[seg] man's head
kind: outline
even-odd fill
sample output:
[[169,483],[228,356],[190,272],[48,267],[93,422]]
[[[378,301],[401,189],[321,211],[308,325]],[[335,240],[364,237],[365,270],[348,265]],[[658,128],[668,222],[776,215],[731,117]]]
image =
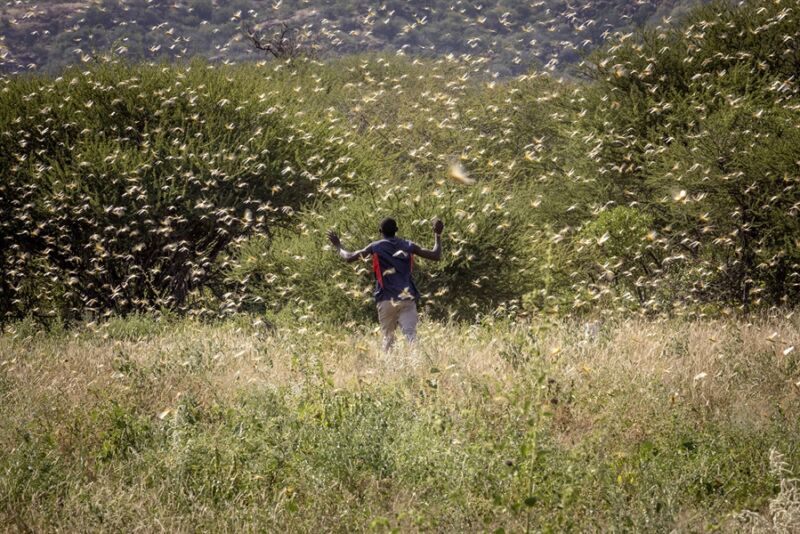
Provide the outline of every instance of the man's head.
[[386,218],[381,221],[380,226],[380,231],[383,236],[389,238],[394,237],[396,233],[398,228],[395,220],[391,218]]

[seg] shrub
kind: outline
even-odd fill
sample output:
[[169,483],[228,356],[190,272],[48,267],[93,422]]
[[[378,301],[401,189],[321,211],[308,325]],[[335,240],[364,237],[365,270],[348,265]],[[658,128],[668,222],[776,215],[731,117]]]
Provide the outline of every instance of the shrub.
[[297,315],[310,319],[349,320],[362,319],[372,314],[372,288],[374,284],[370,266],[365,263],[346,264],[330,250],[325,233],[328,228],[335,228],[341,235],[345,249],[357,250],[378,239],[377,225],[383,217],[392,216],[400,223],[399,235],[427,248],[433,247],[432,220],[437,217],[445,221],[442,260],[436,264],[422,259],[414,263],[415,281],[428,311],[434,316],[473,317],[522,296],[529,281],[523,270],[527,238],[520,212],[512,208],[512,195],[502,195],[489,185],[464,188],[444,184],[432,190],[420,183],[385,183],[379,194],[363,194],[318,213],[301,215],[302,222],[290,231],[283,231],[272,240],[252,240],[241,248],[237,263],[231,272],[231,280],[245,281],[253,295],[267,306],[277,308],[289,305],[295,308]]
[[209,69],[201,62],[182,67],[130,66],[101,67],[84,72],[70,70],[57,79],[41,76],[15,78],[0,95],[0,279],[0,311],[6,319],[32,310],[38,314],[76,316],[87,311],[126,313],[159,307],[186,310],[192,293],[214,281],[218,268],[215,261],[234,243],[250,233],[263,233],[285,222],[329,179],[345,173],[353,164],[338,157],[339,147],[292,123],[266,95],[264,80],[245,71],[233,69]]
[[598,111],[589,121],[602,141],[598,149],[599,179],[613,201],[639,209],[653,218],[654,225],[664,239],[659,244],[663,251],[658,272],[673,272],[675,264],[682,264],[683,279],[664,284],[693,303],[719,302],[738,305],[744,312],[757,305],[782,306],[797,299],[799,265],[796,238],[798,231],[796,161],[792,148],[798,144],[797,113],[790,74],[794,71],[794,47],[785,36],[797,34],[800,22],[796,13],[779,4],[748,1],[736,6],[727,2],[713,2],[692,12],[681,26],[645,30],[639,39],[618,43],[597,54],[594,59],[595,92],[591,106]]

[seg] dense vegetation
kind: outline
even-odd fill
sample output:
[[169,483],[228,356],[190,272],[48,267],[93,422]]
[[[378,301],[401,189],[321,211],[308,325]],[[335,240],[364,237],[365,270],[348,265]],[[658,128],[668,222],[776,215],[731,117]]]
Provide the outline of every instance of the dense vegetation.
[[[591,83],[572,84],[533,72],[501,82],[483,74],[481,59],[446,58],[426,60],[370,55],[323,61],[305,56],[238,66],[214,66],[201,62],[170,66],[112,64],[66,71],[59,77],[32,75],[5,79],[0,97],[0,232],[3,275],[0,302],[5,320],[32,315],[69,320],[89,313],[125,313],[165,308],[208,314],[271,311],[315,319],[348,320],[370,316],[368,269],[346,267],[325,250],[324,230],[338,227],[351,249],[370,241],[381,216],[395,214],[405,236],[425,242],[434,215],[447,221],[445,262],[422,266],[419,275],[429,314],[469,317],[488,312],[577,314],[623,312],[697,314],[789,305],[798,298],[800,264],[796,148],[798,141],[795,70],[798,15],[779,3],[752,2],[734,9],[722,2],[695,10],[679,28],[646,30],[638,40],[626,39],[592,56]],[[470,180],[447,180],[466,173]]]
[[[619,34],[566,77],[522,66],[531,58],[508,46],[512,77],[496,76],[499,64],[487,52],[521,39],[587,34],[587,50],[621,2],[584,3],[577,15],[567,3],[438,6],[417,13],[405,3],[362,4],[358,25],[332,1],[311,14],[311,3],[275,2],[275,16],[309,17],[287,41],[261,41],[270,51],[257,62],[239,62],[238,24],[257,19],[245,2],[147,2],[131,1],[37,8],[23,17],[21,3],[7,4],[3,36],[41,36],[48,49],[0,50],[13,72],[32,60],[53,71],[0,76],[0,525],[6,530],[333,531],[718,531],[800,532],[800,331],[796,309],[800,293],[800,106],[796,76],[800,62],[800,6],[796,0],[716,2],[635,34]],[[422,295],[420,343],[412,349],[378,354],[368,264],[345,264],[332,251],[324,233],[333,227],[352,250],[376,238],[378,221],[389,214],[398,219],[402,235],[429,246],[433,218],[445,220],[443,261],[415,263],[415,278]],[[571,41],[542,40],[538,58],[574,61]],[[225,39],[216,58],[189,59],[215,43],[185,36],[191,26]],[[461,20],[483,18],[494,42],[474,40],[476,54],[464,54],[458,43],[484,37]],[[429,55],[395,54],[391,46],[426,46]],[[655,8],[640,2],[625,17],[648,18]],[[86,63],[60,70],[77,46]],[[356,55],[326,54],[318,38]],[[128,27],[154,28],[133,42]],[[514,28],[534,17],[523,38]],[[660,10],[682,9],[683,2],[665,2]]]
[[251,46],[248,32],[269,37],[285,23],[291,30],[290,35],[308,49],[322,56],[342,55],[369,51],[433,56],[451,54],[486,58],[488,68],[501,74],[520,73],[535,63],[562,72],[615,32],[627,32],[646,22],[659,23],[663,17],[680,17],[695,0],[644,1],[600,0],[575,4],[561,0],[522,2],[506,0],[481,3],[436,0],[427,2],[391,0],[385,2],[313,0],[283,0],[272,2],[253,0],[203,0],[188,2],[165,0],[104,0],[94,1],[30,3],[6,1],[0,8],[0,67],[12,72],[39,68],[53,73],[68,65],[115,55],[135,60],[188,58],[195,55],[226,61],[248,59],[259,53]]

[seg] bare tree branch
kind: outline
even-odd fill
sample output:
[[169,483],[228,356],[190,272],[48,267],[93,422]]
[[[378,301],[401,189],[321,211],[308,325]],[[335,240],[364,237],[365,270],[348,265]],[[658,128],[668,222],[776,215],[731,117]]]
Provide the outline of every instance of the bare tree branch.
[[303,55],[309,55],[314,48],[307,43],[307,39],[295,28],[290,28],[285,22],[281,22],[279,29],[275,31],[270,35],[266,36],[257,31],[253,27],[247,30],[247,34],[256,49],[263,51],[271,55],[277,59],[289,59],[296,58]]

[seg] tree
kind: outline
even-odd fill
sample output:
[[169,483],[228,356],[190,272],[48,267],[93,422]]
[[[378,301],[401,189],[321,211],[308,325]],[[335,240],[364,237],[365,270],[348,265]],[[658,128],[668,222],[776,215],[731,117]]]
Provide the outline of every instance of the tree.
[[302,56],[312,55],[315,51],[315,47],[312,43],[310,35],[297,28],[290,27],[285,23],[281,23],[271,27],[272,32],[265,36],[260,32],[253,29],[248,29],[247,34],[255,48],[266,53],[279,60],[292,59]]

